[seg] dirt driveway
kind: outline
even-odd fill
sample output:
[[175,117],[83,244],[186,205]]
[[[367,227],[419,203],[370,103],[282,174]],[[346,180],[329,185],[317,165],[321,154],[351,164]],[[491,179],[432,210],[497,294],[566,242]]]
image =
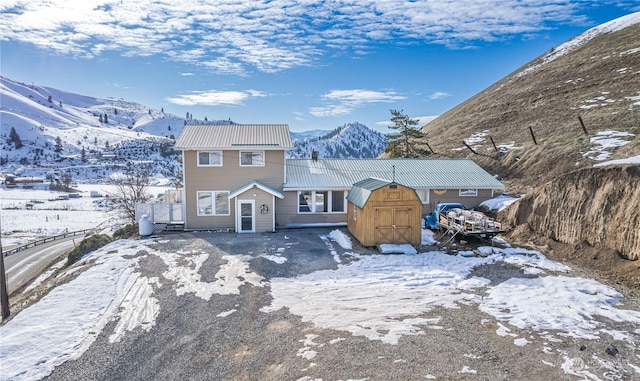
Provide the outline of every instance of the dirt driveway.
[[[501,316],[491,312],[492,291],[514,280],[527,281],[576,276],[546,262],[545,271],[533,271],[532,260],[545,261],[527,252],[516,259],[485,262],[486,258],[468,258],[440,253],[429,255],[377,255],[377,251],[356,245],[347,250],[330,237],[331,228],[313,228],[252,235],[203,232],[174,234],[141,241],[147,247],[139,251],[139,275],[153,280],[154,297],[161,306],[150,330],[132,329],[115,341],[112,335],[120,318],[115,317],[80,358],[63,363],[46,379],[53,380],[413,380],[570,380],[593,379],[629,380],[640,379],[640,327],[636,322],[616,321],[616,313],[588,318],[580,328],[547,329],[533,324],[521,329],[513,318],[519,316],[517,304],[499,306]],[[477,261],[466,276],[446,275],[449,270],[468,265],[469,261]],[[624,300],[624,308],[638,314],[638,300]],[[547,293],[561,296],[565,293],[548,288]],[[601,293],[601,289],[589,289],[584,292]]]

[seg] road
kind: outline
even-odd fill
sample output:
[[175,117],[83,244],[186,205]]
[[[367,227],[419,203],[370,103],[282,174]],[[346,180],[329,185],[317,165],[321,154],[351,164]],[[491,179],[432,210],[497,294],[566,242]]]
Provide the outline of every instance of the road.
[[42,244],[11,255],[4,258],[6,274],[7,274],[7,286],[9,295],[35,278],[39,275],[47,268],[68,252],[74,245],[82,240],[84,236],[79,235],[75,236],[71,236]]

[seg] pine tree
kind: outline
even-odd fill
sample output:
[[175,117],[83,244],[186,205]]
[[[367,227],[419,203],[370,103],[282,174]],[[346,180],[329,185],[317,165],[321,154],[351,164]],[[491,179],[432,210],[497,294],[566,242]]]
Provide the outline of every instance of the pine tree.
[[48,97],[48,102],[50,103],[54,102],[52,101],[52,97],[50,94]]
[[11,127],[8,143],[13,143],[15,148],[18,149],[24,146],[20,138],[14,127]]
[[104,115],[104,123],[107,124],[108,124],[108,117],[106,113]]
[[58,135],[55,140],[54,151],[57,153],[59,153],[63,151],[63,145],[60,137]]
[[389,143],[385,151],[392,158],[418,158],[427,156],[431,153],[427,150],[419,147],[420,141],[425,135],[417,126],[419,120],[410,118],[402,113],[402,110],[390,110],[392,115],[391,122],[394,124],[388,128],[398,131],[397,133],[388,134]]
[[81,150],[81,159],[83,162],[86,161],[86,151],[84,147],[84,145]]
[[103,117],[101,113],[99,116],[99,122],[102,123],[103,123]]

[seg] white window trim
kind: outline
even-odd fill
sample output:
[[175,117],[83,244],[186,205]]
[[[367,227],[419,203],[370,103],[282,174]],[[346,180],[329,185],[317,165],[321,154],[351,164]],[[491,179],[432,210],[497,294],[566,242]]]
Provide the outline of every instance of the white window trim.
[[[347,214],[347,198],[348,190],[317,190],[310,191],[306,191],[297,191],[297,199],[296,208],[297,214],[305,215],[316,214]],[[311,192],[311,199],[315,201],[316,192],[326,192],[327,202],[327,207],[328,211],[322,212],[315,212],[315,202],[309,205],[310,209],[310,212],[300,212],[300,197],[303,192]],[[332,203],[333,199],[332,194],[334,191],[339,192],[343,192],[343,211],[332,211],[333,207]]]
[[424,192],[424,193],[426,196],[426,200],[422,200],[419,193],[418,194],[419,197],[422,203],[426,205],[429,204],[430,204],[430,189],[419,189],[415,191],[418,192]]
[[[265,167],[266,157],[265,151],[253,151],[246,150],[242,151],[239,151],[239,166],[242,167]],[[252,164],[248,165],[246,164],[242,164],[242,154],[245,153],[252,153],[252,154],[256,153],[260,153],[262,156],[262,163],[260,164]]]
[[[230,202],[228,197],[229,191],[196,191],[196,208],[197,216],[210,217],[225,216],[229,216],[231,211],[231,207]],[[200,209],[198,204],[199,200],[199,193],[210,193],[212,198],[212,213],[210,214],[200,213]],[[217,193],[227,193],[227,201],[228,209],[227,207],[228,212],[225,214],[216,214],[215,201]]]
[[[223,152],[221,151],[197,151],[197,166],[200,167],[219,167],[223,166]],[[200,161],[200,153],[218,154],[220,158],[220,164],[201,164]]]
[[477,197],[478,195],[478,189],[459,189],[459,196],[462,197]]

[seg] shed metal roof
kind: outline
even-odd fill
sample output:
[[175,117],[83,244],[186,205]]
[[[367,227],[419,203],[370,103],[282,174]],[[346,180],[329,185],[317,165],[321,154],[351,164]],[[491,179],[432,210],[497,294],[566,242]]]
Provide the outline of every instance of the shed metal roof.
[[375,178],[368,178],[355,183],[349,191],[347,196],[347,200],[362,209],[366,203],[373,192],[374,191],[390,184],[390,181],[383,180]]
[[195,124],[185,126],[175,145],[176,150],[233,149],[257,148],[263,150],[277,149],[279,150],[292,148],[293,146],[290,136],[288,124]]
[[493,176],[484,170],[471,159],[448,159],[439,158],[435,159],[287,159],[286,164],[286,181],[282,190],[349,189],[355,184],[368,178],[376,178],[380,180],[392,181],[414,189],[504,189],[504,185]]

